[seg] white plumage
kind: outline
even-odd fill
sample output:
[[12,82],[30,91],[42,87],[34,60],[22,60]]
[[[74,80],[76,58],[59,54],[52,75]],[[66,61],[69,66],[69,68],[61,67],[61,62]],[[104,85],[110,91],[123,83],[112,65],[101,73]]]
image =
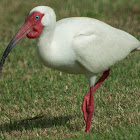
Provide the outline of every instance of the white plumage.
[[42,24],[45,26],[43,32],[37,40],[37,51],[39,56],[46,66],[66,72],[71,73],[80,74],[84,74],[89,80],[92,76],[96,76],[98,73],[103,72],[112,66],[117,62],[123,59],[132,51],[140,46],[140,42],[135,38],[131,35],[121,30],[115,28],[105,23],[95,19],[84,17],[75,17],[63,19],[56,22],[56,17],[54,12],[51,8],[43,6],[39,7],[35,7],[30,13],[30,14],[35,11],[38,11],[45,14],[42,20]]

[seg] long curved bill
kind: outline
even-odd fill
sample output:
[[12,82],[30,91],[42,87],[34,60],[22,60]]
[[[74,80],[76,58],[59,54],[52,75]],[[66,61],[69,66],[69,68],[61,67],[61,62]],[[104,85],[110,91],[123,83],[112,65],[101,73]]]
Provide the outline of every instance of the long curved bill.
[[2,69],[5,61],[8,55],[14,46],[24,37],[30,32],[30,29],[31,25],[27,22],[26,21],[23,25],[13,38],[8,45],[3,54],[0,64],[0,76],[1,78]]

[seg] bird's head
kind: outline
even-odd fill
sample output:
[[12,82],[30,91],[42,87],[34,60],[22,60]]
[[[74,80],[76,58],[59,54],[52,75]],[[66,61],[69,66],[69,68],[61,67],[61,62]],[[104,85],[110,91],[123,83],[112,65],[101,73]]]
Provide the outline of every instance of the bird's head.
[[43,31],[43,28],[46,27],[48,26],[46,25],[51,25],[51,21],[52,23],[55,19],[56,20],[55,14],[52,8],[45,6],[39,6],[34,8],[30,11],[30,13],[26,16],[25,21],[25,23],[23,25],[13,38],[10,42],[5,50],[0,63],[0,73],[1,75],[3,65],[6,59],[6,58],[12,49],[20,40],[26,36],[29,38],[33,39],[39,37]]

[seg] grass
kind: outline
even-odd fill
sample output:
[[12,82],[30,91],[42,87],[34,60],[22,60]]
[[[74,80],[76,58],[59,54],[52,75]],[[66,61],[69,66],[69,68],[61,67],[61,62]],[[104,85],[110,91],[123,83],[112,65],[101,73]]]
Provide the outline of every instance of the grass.
[[[87,79],[81,75],[71,75],[52,70],[44,66],[36,56],[35,44],[35,40],[30,40],[26,38],[19,43],[12,51],[8,57],[4,66],[2,76],[0,82],[0,139],[44,139],[42,138],[51,139],[97,139],[118,139],[137,140],[139,136],[139,111],[140,77],[140,52],[133,52],[128,57],[111,68],[110,76],[108,78],[95,93],[95,115],[92,120],[90,133],[86,134],[84,133],[85,125],[82,114],[81,108],[83,96],[88,92],[89,88]],[[24,22],[24,18],[32,8],[38,5],[47,5],[53,8],[56,12],[57,20],[67,17],[74,16],[86,16],[96,18],[132,34],[137,38],[140,39],[140,18],[139,14],[140,10],[140,4],[139,0],[132,0],[128,2],[127,0],[91,0],[87,1],[81,0],[60,0],[62,1],[54,0],[30,0],[30,2],[27,0],[22,1],[16,0],[13,1],[9,0],[0,0],[0,56],[2,56],[5,48],[13,36]]]

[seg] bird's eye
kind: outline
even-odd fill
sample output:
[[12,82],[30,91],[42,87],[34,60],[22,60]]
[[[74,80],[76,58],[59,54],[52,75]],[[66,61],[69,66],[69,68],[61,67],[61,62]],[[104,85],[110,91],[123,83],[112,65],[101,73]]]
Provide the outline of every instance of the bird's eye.
[[39,16],[36,16],[35,19],[38,20],[39,20]]

